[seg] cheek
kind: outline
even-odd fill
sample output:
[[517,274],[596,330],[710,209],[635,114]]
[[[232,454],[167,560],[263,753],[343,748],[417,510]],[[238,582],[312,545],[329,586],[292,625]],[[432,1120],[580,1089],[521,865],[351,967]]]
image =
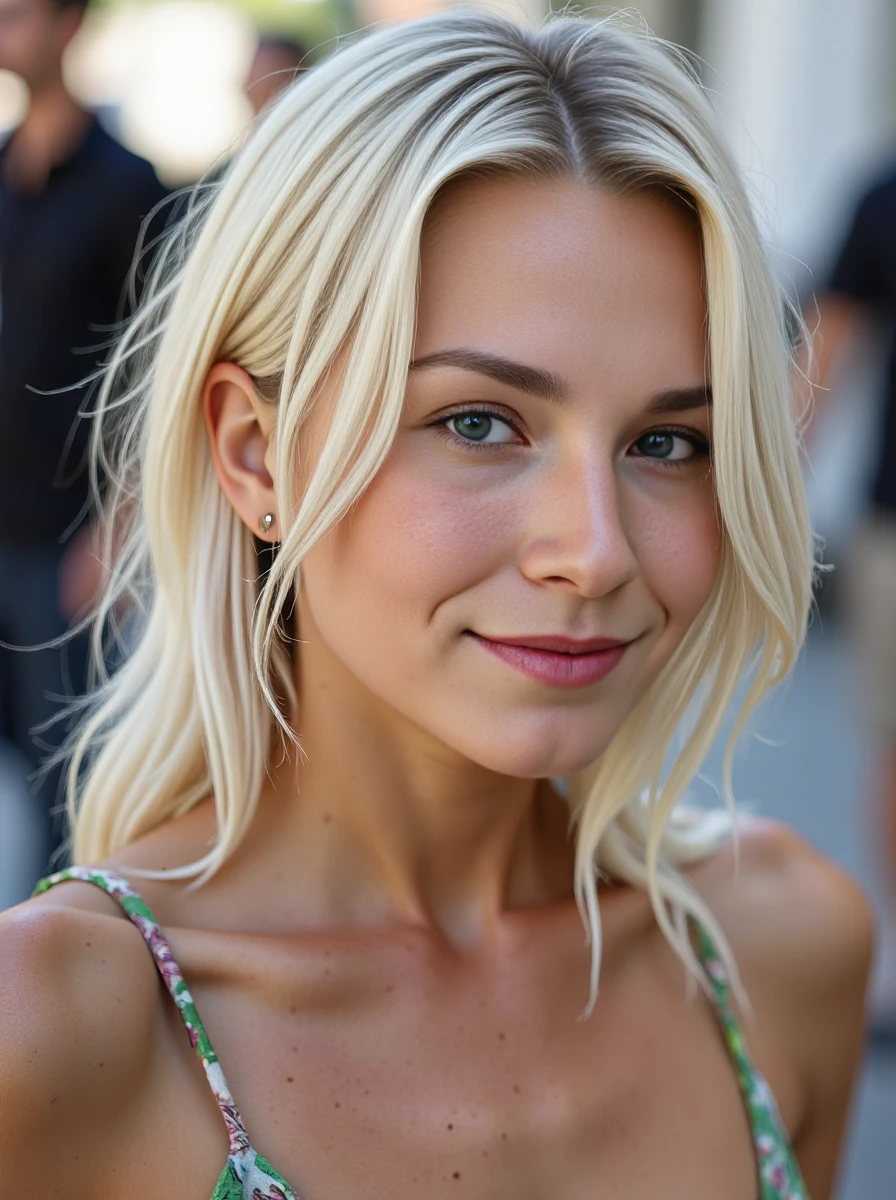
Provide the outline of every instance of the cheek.
[[414,633],[427,633],[442,604],[494,571],[510,532],[480,489],[458,487],[457,480],[411,469],[397,448],[353,509],[308,558],[305,571],[306,589],[320,627],[331,630],[333,647],[345,648],[355,656],[375,657],[394,663],[402,660],[409,665],[414,655]]
[[640,526],[638,557],[644,579],[652,594],[665,611],[668,623],[680,636],[697,616],[712,592],[721,559],[721,536],[717,510],[711,488],[707,487],[685,497],[678,503],[652,508]]

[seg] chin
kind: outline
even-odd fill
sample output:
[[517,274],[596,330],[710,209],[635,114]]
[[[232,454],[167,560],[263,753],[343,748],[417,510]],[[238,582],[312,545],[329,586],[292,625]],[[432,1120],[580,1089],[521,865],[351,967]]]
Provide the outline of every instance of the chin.
[[518,719],[513,732],[482,726],[478,732],[487,732],[487,739],[464,739],[465,744],[457,747],[466,757],[487,769],[506,776],[531,779],[571,776],[589,766],[604,752],[616,729],[603,733],[593,728],[578,732],[570,729],[544,728],[532,728],[533,723]]

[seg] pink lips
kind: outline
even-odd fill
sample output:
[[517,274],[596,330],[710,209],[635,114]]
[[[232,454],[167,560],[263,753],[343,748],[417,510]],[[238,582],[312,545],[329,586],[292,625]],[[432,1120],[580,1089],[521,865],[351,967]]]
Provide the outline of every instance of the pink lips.
[[470,636],[493,655],[531,678],[552,686],[570,688],[587,686],[601,680],[620,662],[629,643],[609,638],[597,638],[578,640],[561,636],[522,636],[511,639],[489,638],[470,632]]

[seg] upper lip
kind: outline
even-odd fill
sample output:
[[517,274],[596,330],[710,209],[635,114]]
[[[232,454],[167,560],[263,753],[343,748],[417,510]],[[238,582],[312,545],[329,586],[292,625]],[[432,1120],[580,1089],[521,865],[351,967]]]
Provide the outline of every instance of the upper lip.
[[521,647],[570,654],[581,654],[605,650],[616,647],[627,645],[631,639],[625,639],[605,637],[596,637],[580,639],[559,635],[525,635],[502,637],[488,635],[487,640],[500,644],[520,646]]

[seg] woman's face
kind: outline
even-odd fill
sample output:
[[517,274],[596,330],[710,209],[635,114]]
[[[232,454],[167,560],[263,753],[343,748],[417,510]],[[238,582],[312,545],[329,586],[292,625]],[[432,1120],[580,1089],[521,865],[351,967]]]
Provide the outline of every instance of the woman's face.
[[[424,230],[418,325],[402,423],[388,459],[361,500],[303,564],[302,639],[321,638],[368,701],[458,754],[489,769],[519,777],[563,776],[593,762],[660,671],[707,600],[718,569],[720,541],[710,470],[706,324],[698,233],[678,205],[647,193],[620,198],[572,181],[539,182],[511,178],[457,184],[435,207]],[[587,640],[606,639],[617,648],[588,647]],[[532,646],[545,637],[567,642]]]

